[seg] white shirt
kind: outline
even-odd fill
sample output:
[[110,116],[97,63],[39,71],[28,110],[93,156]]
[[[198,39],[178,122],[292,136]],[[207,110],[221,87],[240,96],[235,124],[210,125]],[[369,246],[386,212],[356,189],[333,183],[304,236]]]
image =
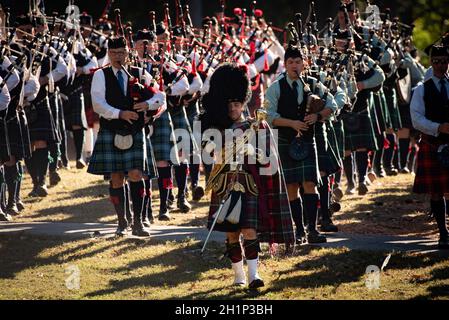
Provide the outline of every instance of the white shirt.
[[[9,91],[7,87],[7,85],[4,85],[0,93],[0,111],[6,110],[9,104],[11,99],[10,96]],[[0,84],[3,80],[0,76]]]
[[[437,137],[439,135],[438,128],[441,123],[434,122],[430,120],[425,117],[424,89],[424,83],[422,82],[417,85],[414,91],[410,105],[410,109],[411,117],[414,128],[420,131],[425,134]],[[434,82],[438,91],[441,91],[440,79],[436,78],[433,74],[431,78]],[[449,94],[449,82],[446,78],[445,83],[446,92]]]
[[[105,95],[106,90],[105,85],[105,81],[103,69],[99,69],[94,73],[92,81],[91,90],[91,94],[93,107],[94,111],[104,118],[109,120],[114,119],[119,119],[120,109],[115,108],[107,103]],[[127,91],[128,75],[122,70],[122,75],[124,83],[123,85],[124,89],[124,95],[126,95]],[[145,71],[143,75],[146,84],[150,85],[152,78],[150,74]],[[112,71],[117,78],[117,72],[120,70],[112,66]],[[147,101],[150,106],[154,105],[154,98]],[[165,95],[157,97],[162,97],[164,100],[162,103],[164,104],[165,100]],[[141,67],[138,71],[142,72]]]

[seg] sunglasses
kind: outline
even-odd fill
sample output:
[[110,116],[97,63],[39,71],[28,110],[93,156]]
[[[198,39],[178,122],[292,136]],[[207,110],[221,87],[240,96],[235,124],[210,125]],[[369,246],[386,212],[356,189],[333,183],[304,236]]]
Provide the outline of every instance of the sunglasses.
[[447,64],[449,63],[449,59],[433,59],[431,60],[432,64],[439,64],[439,63],[443,64]]

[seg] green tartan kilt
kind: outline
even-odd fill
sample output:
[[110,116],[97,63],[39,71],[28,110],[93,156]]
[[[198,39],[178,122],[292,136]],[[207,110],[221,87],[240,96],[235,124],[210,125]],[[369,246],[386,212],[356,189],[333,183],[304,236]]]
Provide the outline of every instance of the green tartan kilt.
[[340,163],[330,143],[330,138],[333,134],[333,130],[329,127],[328,123],[325,124],[320,122],[315,124],[315,135],[317,148],[319,171],[324,172],[327,176],[335,173],[339,171],[340,167]]
[[127,150],[119,150],[114,145],[114,134],[112,131],[102,128],[100,128],[89,165],[87,171],[92,174],[102,175],[117,172],[121,172],[125,173],[131,170],[136,169],[140,170],[143,172],[148,172],[146,167],[147,163],[147,148],[143,130],[135,134],[133,138],[134,140],[133,146]]
[[159,118],[154,121],[153,126],[153,133],[151,139],[154,155],[156,161],[171,161],[171,154],[172,148],[177,157],[177,151],[176,146],[174,143],[175,138],[172,120],[170,114],[166,110]]
[[309,148],[309,156],[305,160],[299,161],[292,159],[289,155],[289,146],[291,142],[279,136],[278,141],[278,151],[286,184],[309,182],[314,182],[318,185],[321,184],[321,180],[319,171],[318,162],[317,149],[315,139],[311,142],[304,145]]
[[[335,136],[335,138],[336,148],[333,150],[338,150],[338,155],[340,159],[344,159],[345,143],[345,135],[343,122],[342,120],[338,120],[332,123],[332,124]],[[331,143],[333,143],[332,140]]]
[[384,90],[386,102],[390,116],[391,122],[391,128],[395,130],[402,128],[402,125],[400,113],[398,106],[397,99],[396,90],[397,89],[393,88],[384,87]]
[[[387,124],[387,116],[389,116],[390,115],[385,115],[382,101],[383,97],[382,98],[383,93],[380,91],[378,92],[373,92],[371,96],[370,102],[371,106],[370,111],[371,118],[373,122],[373,127],[376,135],[382,135],[383,131],[384,133],[388,127]],[[376,123],[376,119],[377,117],[377,121]]]
[[[366,148],[369,151],[373,151],[378,149],[372,123],[371,118],[367,110],[357,114],[360,122],[360,126],[358,132],[350,132],[347,130],[345,130],[345,150],[355,151],[358,149]],[[345,122],[345,120],[342,121]]]

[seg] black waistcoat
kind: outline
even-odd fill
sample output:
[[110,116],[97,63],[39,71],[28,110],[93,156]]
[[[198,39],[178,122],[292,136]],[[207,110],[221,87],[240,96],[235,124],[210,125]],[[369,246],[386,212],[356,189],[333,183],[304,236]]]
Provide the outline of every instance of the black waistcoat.
[[[424,83],[424,95],[425,113],[425,117],[431,121],[438,123],[449,123],[449,102],[444,102],[440,92],[435,85],[434,81],[431,78]],[[449,143],[449,135],[447,134],[440,133],[438,137],[429,136],[430,141],[437,144]]]
[[[131,96],[131,88],[129,80],[130,80],[128,76],[127,89],[127,96],[124,95],[120,86],[118,80],[111,67],[108,67],[103,69],[105,81],[105,98],[107,103],[116,109],[132,111],[133,105],[133,100]],[[100,116],[100,123],[101,127],[106,128],[113,131],[125,131],[138,129],[137,127],[130,124],[126,120],[116,119],[108,120]],[[130,74],[135,77],[139,76],[138,68],[130,68]]]
[[[280,96],[278,102],[277,114],[278,112],[281,117],[287,119],[304,121],[304,118],[306,114],[306,109],[307,99],[306,92],[304,92],[303,102],[299,105],[292,87],[288,83],[285,77],[279,80],[280,92]],[[288,140],[292,140],[297,134],[297,131],[289,127],[277,127],[280,138],[281,137]],[[302,132],[303,133],[302,137],[304,141],[312,142],[314,135],[314,126],[311,126],[308,131]]]

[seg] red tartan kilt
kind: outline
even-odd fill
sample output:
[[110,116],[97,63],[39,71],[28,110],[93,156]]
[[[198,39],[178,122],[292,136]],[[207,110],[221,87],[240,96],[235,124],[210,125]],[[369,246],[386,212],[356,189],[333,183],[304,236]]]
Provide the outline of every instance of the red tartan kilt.
[[94,111],[92,106],[88,106],[87,108],[86,106],[86,112],[85,110],[87,123],[90,129],[94,127],[94,124],[99,122],[99,115]]
[[416,193],[438,194],[445,193],[449,193],[449,169],[443,167],[439,162],[437,155],[438,146],[431,145],[422,140],[419,144],[418,161],[416,175],[414,183],[413,190]]

